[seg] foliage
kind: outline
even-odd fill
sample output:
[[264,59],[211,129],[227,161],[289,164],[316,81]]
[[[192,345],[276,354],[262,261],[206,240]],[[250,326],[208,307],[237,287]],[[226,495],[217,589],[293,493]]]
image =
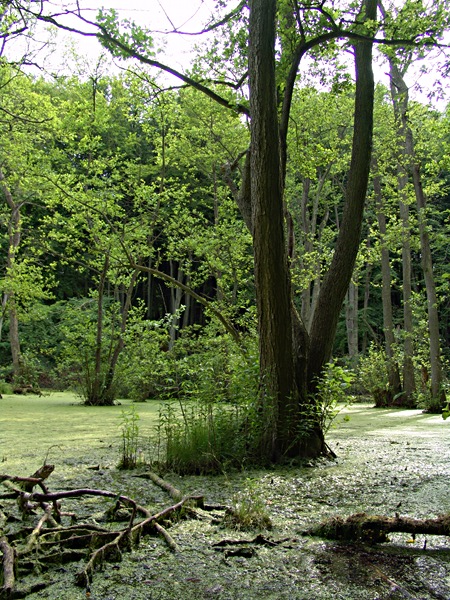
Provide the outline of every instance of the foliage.
[[13,387],[10,383],[3,381],[5,380],[0,380],[0,394],[4,395],[8,395],[13,393]]
[[[58,372],[60,377],[67,385],[74,389],[85,402],[95,404],[94,398],[105,390],[105,384],[109,375],[108,369],[110,357],[117,337],[119,310],[117,303],[108,299],[104,300],[104,313],[105,325],[103,333],[103,343],[101,349],[101,369],[99,374],[95,371],[97,320],[97,301],[95,297],[73,300],[66,304],[58,329],[63,336],[59,357]],[[111,403],[116,397],[116,387],[110,387]]]
[[122,452],[119,464],[119,468],[124,469],[132,469],[136,468],[138,461],[139,424],[138,423],[140,418],[133,404],[128,409],[121,410],[121,426],[120,424],[122,442],[121,446]]
[[[242,115],[248,113],[246,79],[248,75],[248,9],[242,5],[222,22],[226,35],[217,34],[191,71],[191,77],[214,93],[206,97],[189,88],[164,90],[143,66],[134,73],[109,75],[102,61],[68,77],[58,76],[51,80],[28,77],[2,63],[0,105],[2,111],[0,160],[6,185],[21,213],[20,230],[22,237],[10,264],[1,265],[0,282],[5,320],[14,295],[19,321],[25,379],[74,385],[88,403],[112,402],[118,393],[141,401],[151,398],[179,400],[184,422],[176,444],[196,462],[196,444],[215,468],[229,462],[224,441],[227,415],[240,414],[229,429],[248,441],[247,449],[236,448],[236,463],[255,452],[254,441],[260,433],[269,438],[276,411],[270,413],[278,395],[265,394],[263,375],[259,384],[252,240],[237,207],[250,131]],[[294,54],[312,48],[311,69],[294,91],[289,119],[284,207],[289,211],[290,271],[294,301],[308,330],[317,308],[317,299],[335,252],[335,242],[343,221],[348,182],[355,89],[341,63],[339,51],[348,48],[338,28],[374,32],[375,22],[353,24],[357,5],[330,9],[305,6],[295,16],[289,3],[278,2],[276,76],[280,102],[285,93]],[[394,117],[387,91],[379,89],[376,110],[375,146],[388,230],[382,242],[377,234],[376,208],[369,197],[364,228],[367,246],[358,258],[352,281],[364,285],[365,309],[355,306],[365,327],[362,351],[384,332],[380,296],[380,246],[385,243],[391,253],[394,320],[401,332],[401,233],[398,214],[398,163]],[[447,264],[449,155],[448,146],[449,116],[412,104],[409,111],[430,204],[427,210],[440,296],[439,307],[448,339],[448,272]],[[347,400],[350,373],[331,362],[318,385],[318,395],[304,411],[298,433],[306,438],[315,421],[326,430],[335,418],[338,402]],[[150,32],[130,21],[119,21],[117,11],[101,10],[98,19],[102,43],[121,59],[135,53],[157,56]],[[391,9],[384,22],[385,33],[425,39],[435,27],[437,38],[445,25],[445,10],[407,2]],[[413,298],[416,381],[421,382],[420,369],[429,369],[426,347],[427,327],[417,231],[417,214],[410,212],[415,288]],[[374,396],[387,392],[386,358],[372,346],[361,361],[360,384]],[[192,300],[186,288],[197,292],[242,332],[243,353],[212,320],[208,309]],[[7,234],[14,213],[4,201],[0,216],[4,234],[0,242],[5,258],[12,246]],[[390,46],[386,52],[406,65],[416,50]],[[429,390],[425,381],[417,393],[419,404],[429,408]],[[154,270],[170,276],[183,288],[156,280]],[[2,340],[2,365],[10,361],[8,342]],[[135,263],[145,273],[130,284]],[[295,390],[283,399],[296,407]],[[263,415],[257,398],[269,401]],[[324,336],[304,349],[321,347]],[[131,306],[128,321],[123,310],[129,298]],[[342,334],[338,349],[344,354],[346,339]],[[405,199],[412,205],[411,188],[407,185]],[[315,43],[328,38],[326,50]],[[6,36],[10,26],[7,18],[2,26]],[[218,2],[216,8],[225,10],[226,2]],[[263,235],[262,248],[271,247]],[[317,92],[317,75],[323,84]],[[288,347],[283,335],[280,346]]]
[[358,364],[357,379],[363,393],[370,393],[376,401],[388,389],[389,383],[388,379],[387,360],[385,352],[373,342],[369,347],[366,355],[361,357]]
[[136,401],[142,401],[150,398],[165,399],[176,398],[191,399],[202,402],[222,402],[241,403],[255,396],[257,385],[257,361],[256,340],[250,336],[245,340],[245,354],[240,350],[227,334],[220,332],[214,322],[202,329],[196,326],[185,328],[180,332],[180,336],[169,350],[169,332],[174,315],[167,315],[158,321],[148,321],[135,317],[131,320],[125,339],[127,350],[122,356],[119,368],[122,392]]
[[37,392],[40,387],[40,383],[42,372],[42,366],[37,357],[30,352],[23,352],[21,355],[21,366],[20,371],[14,379],[14,387],[19,389],[24,387],[32,389]]
[[181,402],[177,404],[170,402],[164,404],[160,411],[154,460],[166,468],[182,474],[212,474],[222,472],[228,468],[242,468],[246,455],[246,441],[242,435],[243,413],[242,408],[237,404],[231,405],[195,402]]
[[318,404],[319,416],[319,421],[324,434],[328,431],[332,425],[340,411],[346,406],[354,401],[354,396],[350,394],[356,375],[352,370],[332,362],[327,364],[323,375],[317,385],[317,396],[316,400]]
[[240,491],[233,496],[231,507],[227,510],[223,520],[223,525],[233,528],[240,531],[272,529],[272,523],[262,493],[258,488],[256,482],[249,479],[246,480],[247,485]]

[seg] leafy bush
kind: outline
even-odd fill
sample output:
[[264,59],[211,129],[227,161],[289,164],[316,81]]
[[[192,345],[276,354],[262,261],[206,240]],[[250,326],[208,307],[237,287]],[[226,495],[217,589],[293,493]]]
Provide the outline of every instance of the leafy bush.
[[0,380],[0,394],[3,395],[9,395],[13,393],[13,386],[9,383],[5,382],[4,380]]
[[207,402],[228,402],[235,403],[253,397],[257,390],[258,374],[258,358],[255,338],[247,338],[244,353],[236,345],[227,334],[218,331],[215,325],[211,324],[203,328],[200,335],[198,326],[183,329],[173,346],[169,349],[169,329],[172,316],[168,315],[159,321],[148,321],[136,320],[130,325],[126,335],[126,349],[121,358],[119,368],[123,394],[138,402],[151,398],[166,399],[190,399]]
[[132,469],[136,468],[138,460],[139,425],[138,424],[140,418],[133,404],[128,410],[122,410],[121,415],[121,425],[122,453],[119,468],[124,469]]
[[142,319],[138,308],[131,312],[124,341],[126,350],[122,354],[120,358],[117,371],[121,395],[128,397],[138,402],[153,398],[168,398],[178,394],[179,390],[179,385],[176,366],[173,359],[173,353],[168,351],[170,322],[173,315],[168,315],[163,319],[156,321],[151,321]]
[[232,500],[232,505],[226,512],[223,522],[224,525],[235,529],[244,531],[257,529],[260,530],[272,528],[272,523],[266,507],[265,502],[258,490],[255,483],[249,480],[246,488],[235,495]]
[[15,376],[14,383],[14,388],[29,387],[35,390],[39,390],[39,383],[42,373],[42,366],[37,357],[28,351],[21,354],[21,361],[20,370],[17,376]]
[[99,346],[97,338],[97,299],[93,297],[74,300],[67,303],[60,323],[60,331],[63,336],[59,358],[58,370],[61,378],[67,386],[71,386],[87,404],[94,404],[105,405],[112,404],[117,394],[117,379],[114,375],[111,382],[111,358],[118,340],[120,328],[120,305],[111,298],[105,298],[103,305],[103,316],[101,342]]
[[366,355],[361,357],[358,366],[358,380],[363,392],[368,393],[373,397],[377,405],[382,405],[384,396],[385,396],[389,386],[388,373],[388,364],[385,352],[375,344],[371,344]]
[[337,416],[344,406],[354,401],[354,397],[350,392],[355,378],[355,374],[352,370],[331,362],[327,364],[322,377],[318,383],[317,388],[317,395],[319,414],[319,422],[323,432],[325,433],[329,430]]

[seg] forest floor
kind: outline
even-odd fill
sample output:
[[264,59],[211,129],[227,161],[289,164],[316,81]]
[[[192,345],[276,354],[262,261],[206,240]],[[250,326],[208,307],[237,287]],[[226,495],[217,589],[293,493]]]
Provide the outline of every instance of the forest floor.
[[[344,410],[326,440],[337,455],[336,461],[320,460],[301,467],[234,473],[213,477],[182,477],[167,472],[163,477],[186,494],[203,494],[208,503],[230,505],[241,492],[263,501],[273,523],[272,530],[263,532],[264,538],[279,543],[273,546],[254,544],[250,553],[226,551],[216,544],[224,540],[253,540],[258,531],[235,531],[216,524],[189,519],[172,523],[169,531],[181,550],[171,554],[162,538],[147,536],[118,563],[107,563],[95,575],[90,591],[92,600],[246,600],[254,599],[325,600],[450,599],[450,542],[447,537],[417,536],[413,542],[408,534],[390,534],[390,542],[374,546],[333,542],[302,535],[306,529],[333,515],[347,516],[359,512],[390,516],[433,517],[450,512],[449,478],[450,470],[450,424],[438,416],[425,415],[416,410],[373,409],[369,404],[356,404]],[[122,411],[129,403],[107,408],[85,407],[67,394],[53,394],[42,398],[7,396],[0,400],[0,473],[28,477],[46,460],[56,466],[47,483],[50,491],[91,487],[128,495],[155,512],[173,503],[165,492],[147,480],[135,476],[137,472],[117,470],[121,448],[120,427]],[[26,595],[31,599],[77,600],[86,597],[86,590],[74,586],[74,576],[81,564],[68,564],[37,574],[19,577],[17,588],[25,588],[42,579],[49,584],[44,590]],[[68,510],[77,510],[96,523],[112,500],[89,498],[67,501]],[[159,413],[157,403],[136,404],[143,448]]]

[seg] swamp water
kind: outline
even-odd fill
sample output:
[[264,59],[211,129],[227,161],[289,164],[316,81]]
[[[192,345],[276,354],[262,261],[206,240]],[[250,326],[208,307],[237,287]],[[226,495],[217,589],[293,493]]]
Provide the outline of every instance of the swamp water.
[[[208,503],[230,505],[241,491],[263,501],[273,523],[272,529],[262,533],[266,539],[282,542],[275,546],[252,544],[250,552],[228,552],[214,545],[224,540],[253,540],[258,532],[233,531],[208,522],[189,519],[174,523],[169,530],[181,550],[173,555],[160,538],[144,537],[133,553],[124,553],[122,563],[108,563],[94,577],[90,599],[108,600],[198,600],[212,598],[223,600],[269,599],[278,600],[325,600],[450,599],[450,541],[447,537],[417,536],[413,543],[408,534],[392,534],[389,543],[373,546],[333,542],[301,535],[306,529],[333,515],[347,516],[357,512],[427,518],[450,512],[449,480],[450,464],[450,422],[413,410],[372,409],[368,404],[356,404],[342,412],[337,426],[330,431],[326,441],[339,457],[334,461],[321,461],[307,466],[232,474],[216,477],[182,477],[166,473],[165,478],[186,494],[203,494]],[[120,406],[102,409],[77,406],[73,400],[60,394],[45,398],[5,398],[0,401],[0,471],[12,475],[29,475],[41,465],[50,446],[48,461],[56,466],[48,482],[49,491],[87,487],[109,490],[130,496],[154,512],[173,503],[167,495],[149,481],[135,477],[135,472],[117,471],[120,448]],[[41,579],[52,582],[45,590],[27,595],[31,599],[79,600],[86,597],[86,591],[72,585],[81,563],[65,565],[19,580],[19,589]],[[98,520],[112,501],[89,498],[82,501],[65,502],[63,507]],[[155,423],[157,405],[137,405],[142,435]],[[88,469],[98,464],[99,470]]]

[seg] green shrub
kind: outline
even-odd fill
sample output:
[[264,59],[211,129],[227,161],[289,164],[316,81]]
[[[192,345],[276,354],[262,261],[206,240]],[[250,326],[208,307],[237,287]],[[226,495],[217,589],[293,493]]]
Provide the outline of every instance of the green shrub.
[[3,395],[9,395],[13,393],[13,386],[9,383],[5,382],[4,380],[0,380],[0,394]]
[[136,468],[138,461],[139,424],[138,423],[140,418],[133,404],[129,409],[121,411],[121,458],[119,464],[119,468],[124,469],[132,469]]
[[323,432],[326,433],[331,427],[337,416],[344,406],[354,402],[354,396],[350,393],[355,379],[355,374],[352,370],[331,362],[327,364],[322,377],[317,385],[317,396],[319,415],[319,422]]
[[228,527],[243,531],[272,529],[272,523],[266,507],[265,501],[259,492],[255,483],[249,480],[246,488],[233,496],[231,507],[227,510],[223,520],[223,524]]
[[160,412],[156,446],[157,450],[154,459],[168,469],[182,474],[210,474],[222,472],[228,468],[233,467],[241,468],[245,457],[245,441],[242,431],[242,414],[238,405],[219,405],[212,403],[181,402],[177,404],[169,402],[162,407]]
[[363,393],[367,393],[371,395],[378,406],[384,403],[383,398],[385,397],[389,387],[388,372],[388,363],[385,351],[374,344],[371,344],[366,355],[360,358],[358,366],[358,381]]

